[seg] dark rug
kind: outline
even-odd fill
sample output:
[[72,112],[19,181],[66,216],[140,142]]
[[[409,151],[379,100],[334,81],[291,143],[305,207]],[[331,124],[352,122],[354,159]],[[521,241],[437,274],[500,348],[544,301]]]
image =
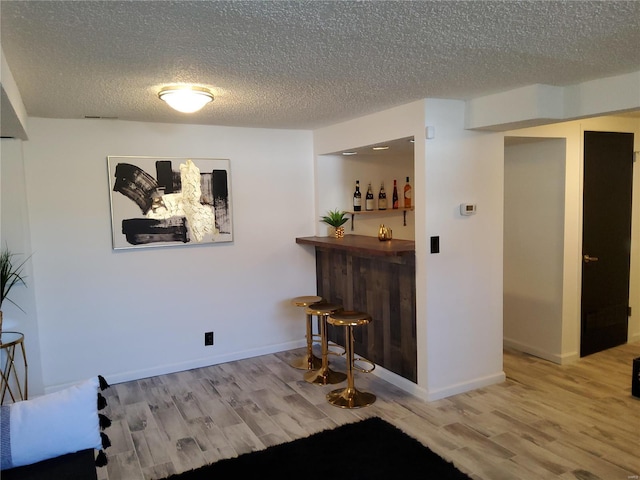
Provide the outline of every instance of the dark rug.
[[375,417],[321,432],[291,442],[270,447],[265,450],[243,454],[235,458],[227,459],[187,472],[170,476],[167,480],[190,480],[232,478],[252,478],[257,477],[289,479],[322,480],[339,477],[354,480],[368,480],[402,478],[413,478],[441,480],[471,480],[468,476],[458,470],[451,464],[396,427],[379,418]]

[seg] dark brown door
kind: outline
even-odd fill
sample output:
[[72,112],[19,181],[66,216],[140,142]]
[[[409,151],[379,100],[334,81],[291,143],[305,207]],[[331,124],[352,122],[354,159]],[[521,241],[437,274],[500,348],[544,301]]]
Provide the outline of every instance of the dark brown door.
[[582,301],[581,341],[581,357],[627,342],[628,323],[632,192],[633,152],[633,133],[621,133],[585,131],[584,136],[584,179],[583,224]]

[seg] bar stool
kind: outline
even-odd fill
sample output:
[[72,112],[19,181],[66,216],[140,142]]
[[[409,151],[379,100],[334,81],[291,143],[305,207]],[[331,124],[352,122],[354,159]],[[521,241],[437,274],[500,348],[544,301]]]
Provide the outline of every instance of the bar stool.
[[[342,310],[331,314],[328,319],[328,323],[334,326],[345,326],[345,343],[347,367],[347,388],[334,390],[327,394],[327,399],[329,403],[335,406],[343,408],[359,408],[373,404],[376,400],[376,396],[372,393],[359,391],[355,388],[353,374],[354,369],[364,373],[369,373],[375,369],[375,364],[367,359],[354,357],[354,346],[353,327],[368,325],[372,320],[371,316],[364,312]],[[371,369],[363,369],[354,365],[354,361],[366,361],[372,365]]]
[[339,383],[346,379],[346,374],[334,371],[329,368],[328,359],[329,351],[327,333],[327,320],[328,316],[342,310],[342,306],[326,302],[322,302],[313,304],[306,308],[306,315],[314,315],[318,317],[321,342],[322,359],[322,364],[320,368],[306,372],[304,376],[304,380],[310,383],[318,385],[323,385]]
[[[306,316],[306,334],[307,350],[305,355],[294,360],[289,364],[295,368],[305,370],[311,370],[320,368],[322,364],[322,360],[314,355],[312,350],[313,342],[312,315],[308,314]],[[292,304],[299,307],[307,307],[310,305],[323,301],[323,298],[319,296],[299,296],[301,297],[296,297],[291,300]]]

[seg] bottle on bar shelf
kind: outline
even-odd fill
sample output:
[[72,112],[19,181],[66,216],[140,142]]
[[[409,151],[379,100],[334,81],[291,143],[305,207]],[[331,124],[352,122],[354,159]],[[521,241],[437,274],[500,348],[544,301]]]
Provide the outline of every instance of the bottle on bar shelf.
[[361,211],[361,194],[360,189],[359,182],[360,181],[356,180],[355,193],[354,191],[353,198],[353,207],[354,211]]
[[378,197],[378,209],[381,210],[386,210],[387,208],[387,202],[386,193],[384,187],[384,182],[382,182],[381,185]]
[[410,208],[412,200],[411,201],[412,193],[412,188],[409,182],[409,178],[407,175],[406,179],[406,183],[404,187],[404,207],[406,208]]
[[372,182],[369,182],[368,187],[367,194],[366,192],[365,210],[370,211],[374,210],[374,197],[372,192],[371,183]]
[[398,209],[399,205],[398,198],[397,183],[395,179],[394,178],[394,183],[392,201],[392,208],[394,209]]

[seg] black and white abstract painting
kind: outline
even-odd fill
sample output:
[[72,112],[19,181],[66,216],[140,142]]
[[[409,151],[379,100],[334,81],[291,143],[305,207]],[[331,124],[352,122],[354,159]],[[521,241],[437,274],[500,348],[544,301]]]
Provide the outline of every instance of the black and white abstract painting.
[[118,249],[160,246],[192,245],[233,241],[230,177],[230,163],[227,159],[117,156],[107,157],[110,190],[113,248]]

